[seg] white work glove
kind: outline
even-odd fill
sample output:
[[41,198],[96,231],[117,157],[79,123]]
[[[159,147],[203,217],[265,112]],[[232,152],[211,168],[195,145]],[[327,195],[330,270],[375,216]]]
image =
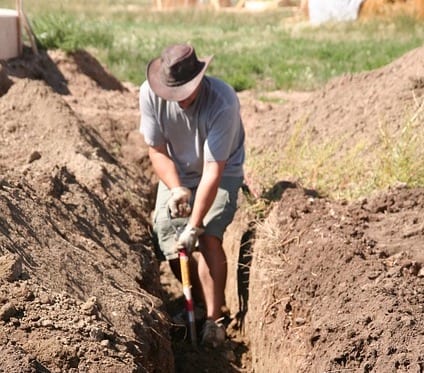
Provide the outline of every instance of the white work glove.
[[188,217],[191,212],[190,202],[191,194],[191,190],[182,186],[178,186],[180,187],[175,187],[170,190],[171,196],[168,202],[168,208],[170,212],[172,218],[183,217]]
[[177,241],[177,249],[185,248],[186,249],[188,254],[193,251],[197,242],[198,238],[202,233],[203,235],[204,230],[203,228],[195,227],[189,224],[187,224],[184,229],[180,234]]

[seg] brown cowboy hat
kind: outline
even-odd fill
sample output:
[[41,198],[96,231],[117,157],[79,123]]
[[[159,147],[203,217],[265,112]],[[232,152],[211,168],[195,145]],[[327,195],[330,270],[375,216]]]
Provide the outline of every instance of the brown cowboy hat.
[[198,59],[193,47],[187,44],[174,44],[164,49],[160,57],[154,59],[147,65],[147,78],[151,88],[158,96],[166,100],[173,101],[182,101],[191,95],[200,83],[213,56]]

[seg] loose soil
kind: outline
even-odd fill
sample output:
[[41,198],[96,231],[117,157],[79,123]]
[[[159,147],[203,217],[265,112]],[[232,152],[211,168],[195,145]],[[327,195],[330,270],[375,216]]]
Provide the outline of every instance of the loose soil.
[[[352,202],[330,200],[292,180],[282,180],[263,194],[254,171],[247,169],[248,188],[240,195],[240,208],[224,239],[230,271],[226,290],[229,320],[226,344],[220,349],[193,348],[183,328],[177,328],[169,316],[181,309],[183,302],[180,284],[171,275],[166,262],[159,261],[151,237],[151,219],[156,181],[147,156],[147,149],[139,132],[138,87],[115,79],[93,56],[83,50],[69,55],[59,51],[42,51],[37,57],[27,50],[22,58],[0,63],[0,290],[0,371],[5,372],[406,372],[424,372],[424,189],[399,185]],[[335,78],[319,91],[298,93],[276,92],[267,95],[284,99],[280,102],[264,103],[254,91],[239,93],[249,149],[284,145],[297,121],[304,120],[307,127],[315,129],[317,143],[351,133],[340,152],[347,151],[363,138],[372,146],[379,136],[375,123],[384,118],[389,132],[396,135],[405,111],[424,96],[424,48],[417,49],[379,70]],[[251,207],[259,199],[267,200],[267,213],[259,217]]]

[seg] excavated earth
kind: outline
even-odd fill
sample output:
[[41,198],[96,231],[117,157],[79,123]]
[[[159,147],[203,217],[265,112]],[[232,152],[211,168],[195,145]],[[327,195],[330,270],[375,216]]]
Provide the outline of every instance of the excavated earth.
[[[181,287],[170,274],[167,264],[158,258],[153,244],[150,219],[156,183],[139,130],[137,86],[116,80],[95,58],[83,50],[69,55],[59,51],[43,51],[37,56],[26,50],[22,58],[0,63],[0,372],[377,372],[424,372],[424,189],[399,185],[352,202],[331,200],[291,180],[281,180],[263,194],[255,170],[246,169],[248,186],[240,196],[240,208],[224,239],[230,268],[226,292],[230,320],[226,344],[220,349],[193,348],[169,316],[182,306]],[[314,142],[346,137],[337,159],[363,139],[372,147],[378,140],[377,122],[383,119],[390,134],[398,135],[405,111],[424,99],[424,48],[417,48],[391,64],[374,71],[338,77],[316,92],[300,93],[274,92],[269,96],[283,99],[281,103],[265,103],[252,92],[239,93],[249,151],[284,145],[299,119],[315,131]],[[268,205],[266,214],[258,215],[253,207],[260,199]],[[416,130],[424,131],[424,122]]]

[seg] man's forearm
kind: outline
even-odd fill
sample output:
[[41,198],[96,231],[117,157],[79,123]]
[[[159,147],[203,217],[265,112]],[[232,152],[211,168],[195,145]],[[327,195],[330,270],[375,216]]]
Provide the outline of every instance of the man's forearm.
[[154,170],[159,179],[170,189],[175,187],[180,186],[180,180],[174,163],[164,151],[156,148],[149,148],[149,156]]
[[203,219],[209,210],[213,203],[217,193],[219,182],[218,184],[206,182],[201,181],[197,189],[196,196],[192,212],[190,219],[190,223],[192,226],[199,227],[202,225]]
[[220,183],[225,162],[209,162],[205,167],[201,180],[197,189],[194,204],[189,222],[192,226],[199,227],[202,225],[203,219],[214,202]]

